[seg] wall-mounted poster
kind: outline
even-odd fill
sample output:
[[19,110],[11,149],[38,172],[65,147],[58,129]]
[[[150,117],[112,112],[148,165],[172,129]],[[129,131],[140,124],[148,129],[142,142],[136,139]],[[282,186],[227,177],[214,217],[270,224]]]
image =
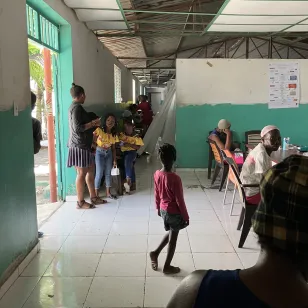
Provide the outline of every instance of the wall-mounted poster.
[[273,62],[269,64],[269,100],[268,104],[270,109],[285,108],[295,108],[299,106],[300,101],[300,97],[299,62]]

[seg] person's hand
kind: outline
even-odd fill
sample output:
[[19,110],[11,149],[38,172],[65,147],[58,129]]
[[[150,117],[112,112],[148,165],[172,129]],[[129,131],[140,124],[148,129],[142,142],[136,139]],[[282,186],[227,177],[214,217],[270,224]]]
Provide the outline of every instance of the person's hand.
[[162,217],[161,216],[161,213],[159,208],[157,211],[158,216]]
[[231,134],[231,130],[228,128],[226,129],[223,130],[223,131],[226,135],[230,135]]
[[99,127],[97,126],[101,126],[101,120],[102,119],[98,118],[92,121],[93,125],[94,126]]
[[114,168],[117,168],[117,160],[114,160],[113,165]]

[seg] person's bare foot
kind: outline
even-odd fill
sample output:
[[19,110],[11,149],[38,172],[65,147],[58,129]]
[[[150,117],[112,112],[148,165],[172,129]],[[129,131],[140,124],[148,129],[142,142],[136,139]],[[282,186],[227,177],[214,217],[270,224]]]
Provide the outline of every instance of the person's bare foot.
[[151,266],[154,271],[157,271],[158,269],[158,257],[156,253],[154,252],[150,252],[149,254],[151,261]]
[[164,266],[163,272],[164,274],[169,275],[177,274],[181,271],[179,267],[175,267],[170,265],[171,266],[165,267]]

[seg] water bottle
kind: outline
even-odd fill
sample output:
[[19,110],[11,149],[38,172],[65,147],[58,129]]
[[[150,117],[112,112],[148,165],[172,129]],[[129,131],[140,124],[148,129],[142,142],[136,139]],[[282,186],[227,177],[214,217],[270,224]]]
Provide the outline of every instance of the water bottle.
[[285,138],[283,140],[283,150],[285,151],[289,149],[290,139],[289,137]]

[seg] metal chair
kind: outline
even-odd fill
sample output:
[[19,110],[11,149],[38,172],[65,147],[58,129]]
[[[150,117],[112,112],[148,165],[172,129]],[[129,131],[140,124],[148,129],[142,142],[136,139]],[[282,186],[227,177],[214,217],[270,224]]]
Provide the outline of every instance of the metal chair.
[[[229,168],[228,176],[223,201],[223,205],[225,205],[225,202],[229,184],[231,181],[234,185],[233,195],[232,198],[230,212],[230,216],[232,216],[232,214],[234,206],[235,197],[237,188],[236,184],[236,180],[234,175],[232,169]],[[231,163],[231,159],[232,160],[232,164],[237,172],[238,175],[240,173],[239,168],[234,159],[232,153],[228,150],[222,150],[223,156],[224,154],[224,159],[229,158]]]
[[252,224],[251,220],[257,208],[257,205],[248,203],[246,198],[245,189],[245,188],[250,187],[259,187],[259,184],[242,184],[239,175],[232,159],[228,158],[225,158],[226,162],[228,163],[233,176],[235,180],[235,184],[238,189],[241,199],[243,203],[243,207],[240,216],[237,229],[238,230],[242,229],[240,240],[238,246],[240,248],[242,248],[245,242],[250,230]]
[[211,148],[216,163],[211,185],[213,185],[215,182],[219,173],[220,173],[221,169],[223,169],[223,173],[222,175],[221,182],[220,186],[219,191],[221,191],[226,180],[229,170],[229,165],[225,162],[221,151],[217,145],[216,142],[210,139],[208,139],[209,144]]

